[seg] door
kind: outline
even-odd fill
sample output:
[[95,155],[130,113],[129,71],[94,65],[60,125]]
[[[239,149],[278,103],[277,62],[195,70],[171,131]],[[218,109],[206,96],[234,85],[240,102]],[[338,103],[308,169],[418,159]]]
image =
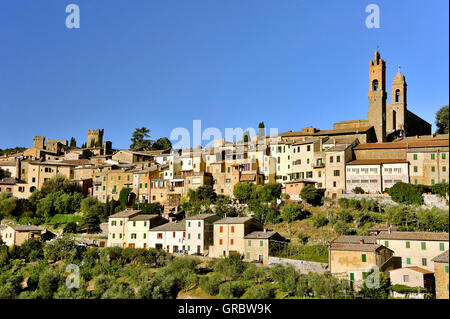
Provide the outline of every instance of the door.
[[200,255],[201,247],[199,244],[197,247],[197,253],[199,253]]
[[337,198],[337,194],[335,193],[332,194],[332,199],[336,199]]
[[134,243],[130,243],[129,246],[129,248],[135,248],[135,244]]
[[263,255],[259,255],[258,263],[259,261],[259,263],[263,263]]
[[167,245],[166,250],[168,252],[170,252],[170,245]]
[[178,246],[173,246],[173,251],[174,253],[178,252],[179,248],[178,250]]

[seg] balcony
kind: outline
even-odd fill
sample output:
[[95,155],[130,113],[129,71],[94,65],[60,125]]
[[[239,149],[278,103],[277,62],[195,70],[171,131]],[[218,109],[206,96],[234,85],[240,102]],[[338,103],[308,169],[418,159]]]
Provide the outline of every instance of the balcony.
[[312,166],[314,169],[323,168],[325,167],[325,163],[314,163],[316,164],[312,164]]

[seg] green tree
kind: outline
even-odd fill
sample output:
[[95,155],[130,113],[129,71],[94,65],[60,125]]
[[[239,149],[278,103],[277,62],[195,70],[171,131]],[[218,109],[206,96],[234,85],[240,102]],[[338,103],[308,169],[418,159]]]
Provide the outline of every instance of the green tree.
[[158,140],[153,143],[152,148],[156,150],[166,150],[172,148],[172,144],[170,140],[166,137],[162,137],[164,138],[159,138]]
[[307,203],[315,206],[320,204],[321,200],[321,195],[316,188],[312,185],[307,185],[301,190],[300,195],[300,197]]
[[386,189],[387,192],[395,202],[403,204],[415,204],[419,205],[423,204],[423,199],[422,194],[414,185],[401,182],[399,182],[390,188]]
[[244,203],[248,202],[252,197],[252,194],[255,189],[255,185],[249,182],[239,182],[234,186],[233,190],[233,194],[234,196],[239,202]]
[[294,202],[290,202],[283,206],[281,216],[283,220],[289,222],[289,223],[294,221],[298,219],[303,219],[306,215],[302,208],[302,206]]
[[440,108],[436,114],[436,122],[437,129],[436,133],[441,134],[448,134],[449,132],[449,107],[448,105]]
[[228,196],[220,194],[221,195],[218,195],[214,205],[214,213],[219,216],[223,217],[227,216],[228,217],[236,217],[238,214],[231,198]]
[[143,128],[136,128],[132,136],[131,140],[132,144],[130,146],[130,150],[135,151],[142,151],[151,150],[151,148],[153,141],[149,139],[150,135],[149,136],[150,130],[145,127],[141,127]]
[[76,139],[73,137],[71,137],[69,146],[71,149],[76,148]]

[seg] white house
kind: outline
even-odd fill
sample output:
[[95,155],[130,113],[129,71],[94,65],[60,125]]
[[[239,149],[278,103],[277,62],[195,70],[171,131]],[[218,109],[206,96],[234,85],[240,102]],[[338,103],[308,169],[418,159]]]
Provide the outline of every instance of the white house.
[[186,224],[184,220],[179,222],[172,222],[153,228],[149,232],[148,247],[162,249],[170,253],[177,252],[181,250],[185,250],[186,230]]

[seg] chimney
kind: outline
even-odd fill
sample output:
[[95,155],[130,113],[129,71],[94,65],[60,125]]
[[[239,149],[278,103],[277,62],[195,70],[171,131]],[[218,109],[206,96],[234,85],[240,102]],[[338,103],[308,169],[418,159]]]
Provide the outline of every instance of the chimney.
[[263,231],[265,234],[267,232],[267,228],[264,228]]
[[416,139],[419,139],[419,135],[416,135]]
[[364,244],[364,240],[362,237],[360,240],[360,244],[363,245]]

